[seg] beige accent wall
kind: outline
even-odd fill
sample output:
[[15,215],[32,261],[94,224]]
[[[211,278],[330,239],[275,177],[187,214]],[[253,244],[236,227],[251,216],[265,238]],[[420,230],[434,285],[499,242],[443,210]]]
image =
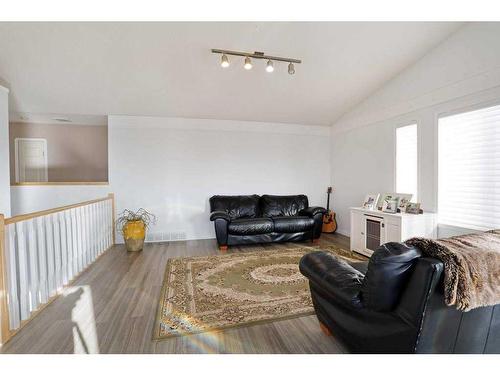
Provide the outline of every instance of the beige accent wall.
[[47,140],[48,175],[48,182],[87,182],[108,181],[108,126],[95,126],[56,124],[10,123],[9,128],[10,160],[10,169],[11,183],[15,183],[15,138],[43,138]]

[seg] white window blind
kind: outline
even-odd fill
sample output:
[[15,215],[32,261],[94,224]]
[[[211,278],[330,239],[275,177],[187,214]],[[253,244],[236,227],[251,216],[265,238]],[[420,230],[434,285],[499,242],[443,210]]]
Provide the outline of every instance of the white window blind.
[[466,228],[481,230],[500,228],[500,105],[465,113],[439,118],[438,165],[438,215],[440,223]]
[[396,128],[396,193],[413,194],[412,201],[417,202],[417,182],[418,170],[417,123],[405,126]]

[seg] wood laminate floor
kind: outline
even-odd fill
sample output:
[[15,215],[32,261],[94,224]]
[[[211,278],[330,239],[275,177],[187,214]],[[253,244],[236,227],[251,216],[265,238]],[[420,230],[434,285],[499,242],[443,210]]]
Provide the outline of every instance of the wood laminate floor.
[[[219,254],[215,240],[198,240],[155,244],[147,244],[141,253],[127,253],[122,245],[117,245],[110,249],[82,274],[75,281],[65,292],[46,308],[0,349],[2,353],[235,353],[343,353],[347,351],[339,341],[322,333],[315,315],[215,332],[171,338],[160,341],[152,341],[153,325],[167,259],[174,257]],[[244,252],[265,249],[312,246],[312,243],[285,243],[231,247],[229,252]],[[338,234],[321,236],[320,242],[315,247],[333,244],[349,249],[349,238]]]

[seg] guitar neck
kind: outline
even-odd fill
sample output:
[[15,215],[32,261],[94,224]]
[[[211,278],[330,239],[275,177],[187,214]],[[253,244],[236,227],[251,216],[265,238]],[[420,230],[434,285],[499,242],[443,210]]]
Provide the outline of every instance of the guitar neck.
[[327,211],[329,211],[330,197],[330,193],[328,193],[327,202]]

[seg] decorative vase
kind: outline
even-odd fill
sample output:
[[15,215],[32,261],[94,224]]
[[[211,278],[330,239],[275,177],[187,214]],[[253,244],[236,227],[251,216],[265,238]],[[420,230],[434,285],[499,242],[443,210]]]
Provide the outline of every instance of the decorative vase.
[[128,251],[141,251],[143,248],[145,237],[145,223],[141,220],[132,220],[134,221],[129,221],[124,225],[123,229],[123,233],[126,246]]

